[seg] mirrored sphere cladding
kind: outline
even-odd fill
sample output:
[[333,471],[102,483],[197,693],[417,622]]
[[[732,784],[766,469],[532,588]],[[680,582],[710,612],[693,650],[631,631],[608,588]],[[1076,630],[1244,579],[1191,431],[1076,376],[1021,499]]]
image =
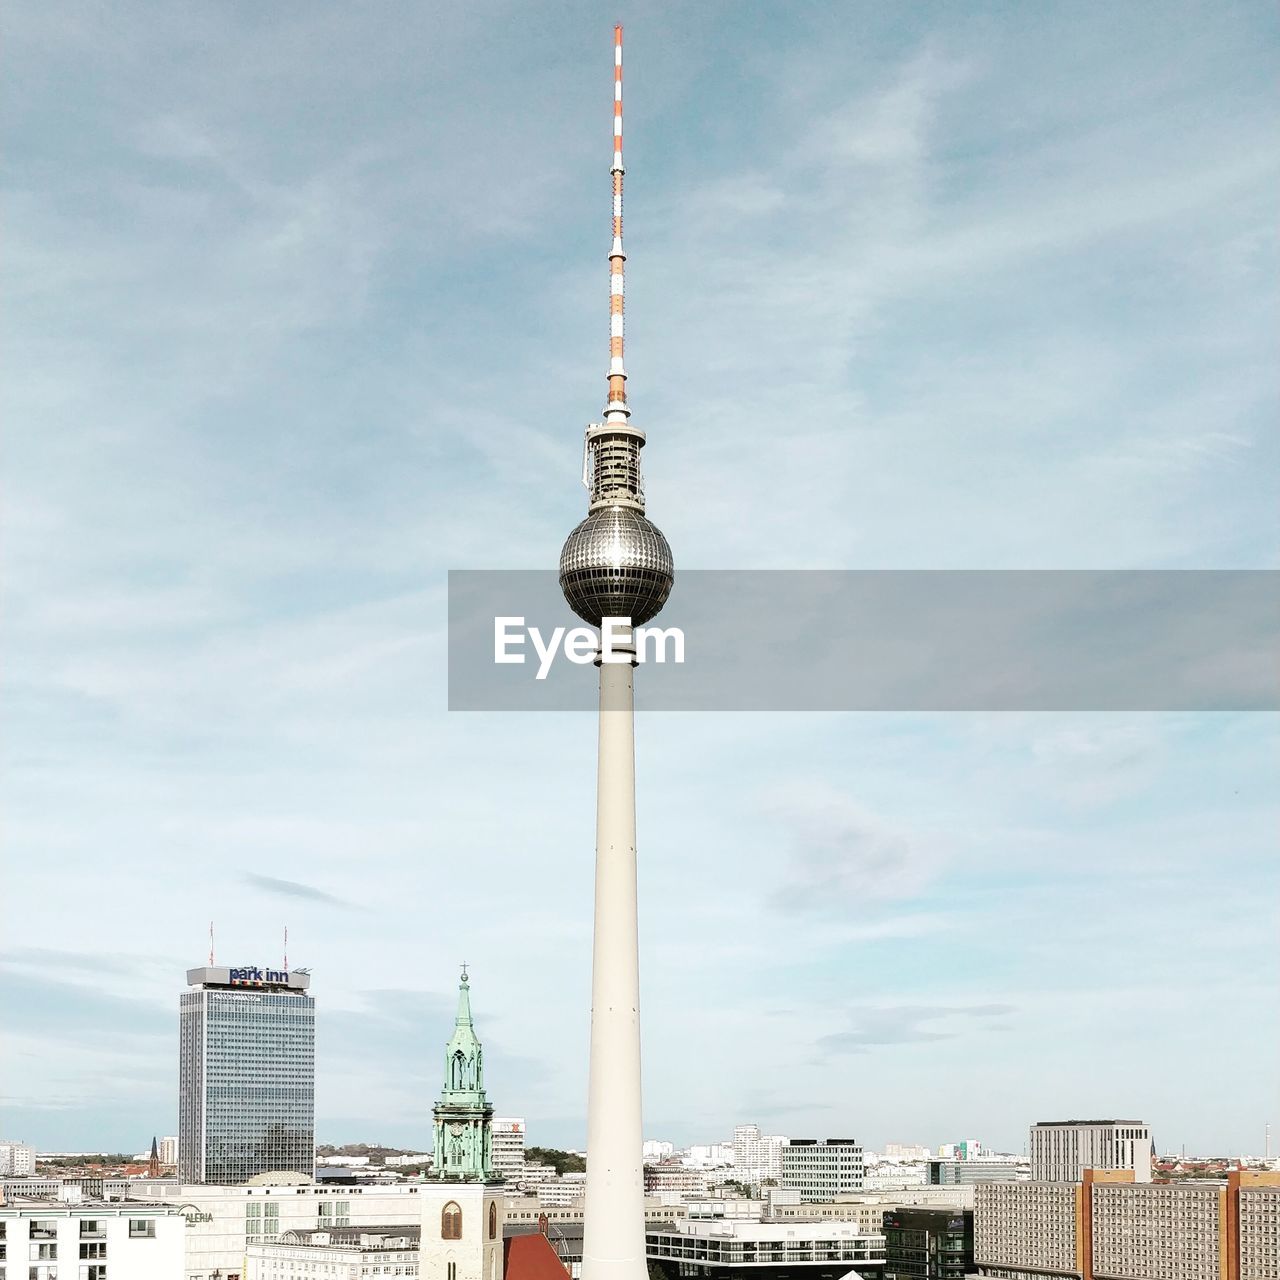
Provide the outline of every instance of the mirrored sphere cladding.
[[560,555],[559,582],[569,607],[588,624],[599,628],[604,617],[629,617],[636,627],[656,617],[671,593],[674,571],[671,549],[660,529],[638,511],[620,506],[600,508],[590,514],[569,534]]

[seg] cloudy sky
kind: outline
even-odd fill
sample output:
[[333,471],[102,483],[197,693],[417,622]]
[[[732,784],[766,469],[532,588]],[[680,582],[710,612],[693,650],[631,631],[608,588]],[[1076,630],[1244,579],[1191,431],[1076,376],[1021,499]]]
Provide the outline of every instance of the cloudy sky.
[[[4,863],[0,886],[0,1130],[48,1149],[135,1148],[176,1127],[177,996],[216,919],[222,962],[275,962],[287,923],[290,961],[312,967],[319,1014],[318,1138],[424,1144],[461,960],[470,961],[493,1101],[542,1143],[579,1144],[584,1135],[595,744],[590,716],[446,712],[445,575],[450,568],[548,568],[581,512],[580,433],[604,400],[611,21],[627,22],[629,372],[635,418],[646,427],[649,506],[686,568],[1274,568],[1277,16],[1267,3],[438,5],[19,3],[3,16],[4,200]],[[1264,1121],[1280,1126],[1274,717],[1265,715],[653,715],[640,721],[638,751],[647,1134],[708,1141],[749,1120],[776,1132],[934,1144],[968,1137],[1020,1151],[1030,1122],[1092,1112],[1146,1117],[1161,1148],[1261,1150]]]

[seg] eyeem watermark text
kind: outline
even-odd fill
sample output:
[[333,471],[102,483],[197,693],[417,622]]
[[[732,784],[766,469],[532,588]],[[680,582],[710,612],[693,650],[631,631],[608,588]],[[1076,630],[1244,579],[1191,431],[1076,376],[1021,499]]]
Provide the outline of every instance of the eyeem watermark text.
[[586,665],[594,663],[671,662],[681,664],[685,661],[685,638],[682,629],[642,626],[632,629],[629,618],[605,617],[599,635],[589,627],[555,627],[546,638],[538,627],[526,626],[524,616],[494,616],[494,663],[499,664],[524,664],[526,640],[535,652],[538,664],[536,679],[544,680],[560,652],[572,663]]

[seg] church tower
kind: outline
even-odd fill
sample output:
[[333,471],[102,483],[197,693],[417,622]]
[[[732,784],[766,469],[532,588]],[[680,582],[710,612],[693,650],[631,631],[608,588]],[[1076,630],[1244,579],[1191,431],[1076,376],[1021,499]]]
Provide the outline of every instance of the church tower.
[[439,1100],[434,1107],[434,1178],[451,1182],[468,1181],[485,1182],[493,1180],[491,1124],[494,1110],[484,1092],[482,1047],[476,1035],[471,1014],[468,973],[463,964],[454,1031],[446,1047],[444,1087]]
[[432,1177],[420,1186],[422,1217],[419,1269],[421,1280],[502,1280],[503,1232],[502,1182],[492,1172],[491,1122],[494,1111],[484,1092],[482,1048],[473,1025],[466,965],[462,969],[455,1027],[446,1048],[444,1087],[434,1110],[434,1164]]

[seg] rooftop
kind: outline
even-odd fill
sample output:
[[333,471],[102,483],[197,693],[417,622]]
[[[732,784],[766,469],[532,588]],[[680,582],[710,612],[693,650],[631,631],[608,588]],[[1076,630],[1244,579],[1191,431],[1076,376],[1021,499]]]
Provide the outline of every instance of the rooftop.
[[1091,1126],[1121,1125],[1132,1126],[1145,1126],[1146,1122],[1142,1120],[1126,1119],[1068,1119],[1070,1120],[1036,1122],[1032,1127]]
[[0,1202],[0,1216],[119,1216],[142,1217],[153,1215],[177,1215],[180,1211],[178,1207],[155,1202],[135,1201],[79,1199],[75,1201],[66,1201],[44,1197],[25,1196]]
[[322,1227],[311,1229],[291,1229],[282,1233],[275,1244],[286,1246],[302,1246],[339,1249],[364,1252],[417,1248],[421,1232],[421,1223],[379,1226],[335,1227]]

